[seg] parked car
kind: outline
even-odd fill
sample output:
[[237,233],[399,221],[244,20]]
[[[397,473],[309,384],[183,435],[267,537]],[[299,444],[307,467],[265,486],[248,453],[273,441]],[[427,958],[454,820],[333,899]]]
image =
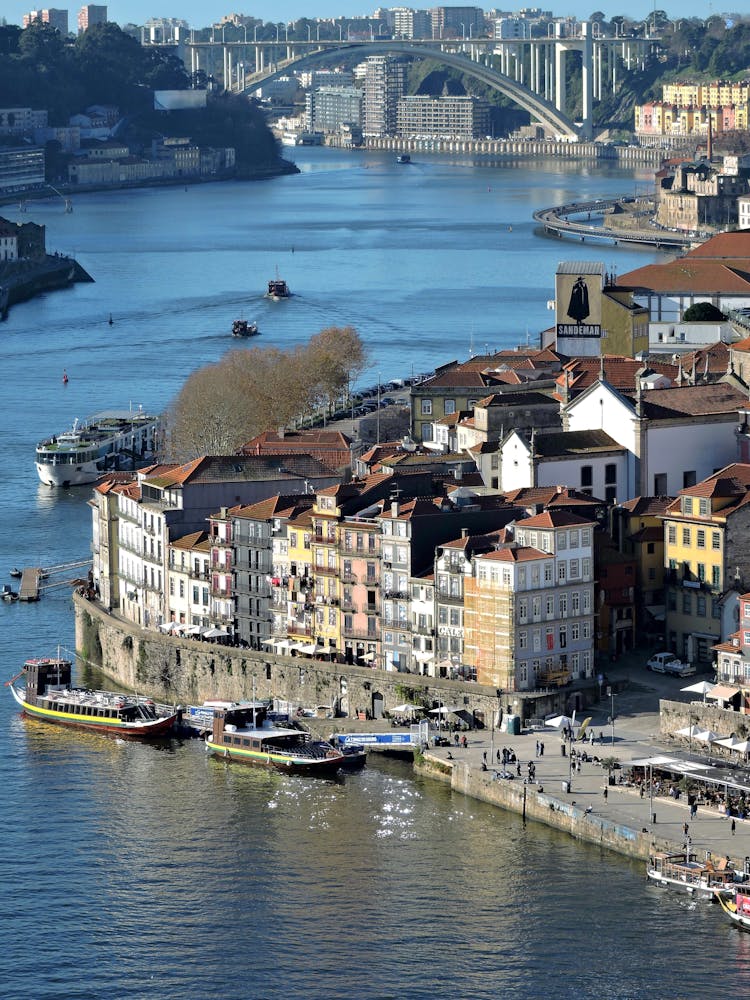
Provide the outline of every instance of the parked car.
[[648,660],[646,665],[649,670],[659,673],[672,673],[674,666],[678,665],[682,666],[682,664],[673,652],[664,651],[656,653]]

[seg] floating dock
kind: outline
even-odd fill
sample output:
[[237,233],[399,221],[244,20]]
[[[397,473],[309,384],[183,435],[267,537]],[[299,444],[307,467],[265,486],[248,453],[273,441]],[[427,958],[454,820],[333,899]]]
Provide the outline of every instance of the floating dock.
[[23,570],[19,592],[19,600],[23,602],[31,602],[39,600],[40,594],[40,583],[43,577],[43,570],[39,567],[30,567]]

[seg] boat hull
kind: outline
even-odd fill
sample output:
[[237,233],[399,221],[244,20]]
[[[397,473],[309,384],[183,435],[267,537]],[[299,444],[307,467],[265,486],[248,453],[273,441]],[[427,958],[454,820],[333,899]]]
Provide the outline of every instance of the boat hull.
[[147,740],[168,735],[177,720],[177,713],[154,721],[135,724],[115,719],[96,719],[70,713],[65,713],[33,705],[26,701],[22,694],[11,684],[10,689],[13,696],[25,716],[45,722],[70,728],[121,738]]
[[97,462],[92,461],[77,465],[54,465],[36,462],[36,467],[39,478],[42,484],[57,487],[63,487],[89,484],[95,482],[103,474]]
[[736,908],[733,903],[724,900],[720,898],[719,903],[726,914],[738,928],[746,932],[750,932],[750,916],[739,912]]
[[344,766],[344,757],[341,753],[331,757],[311,759],[239,747],[229,747],[216,743],[208,737],[206,743],[207,750],[216,756],[226,760],[273,769],[286,773],[313,776],[333,776]]

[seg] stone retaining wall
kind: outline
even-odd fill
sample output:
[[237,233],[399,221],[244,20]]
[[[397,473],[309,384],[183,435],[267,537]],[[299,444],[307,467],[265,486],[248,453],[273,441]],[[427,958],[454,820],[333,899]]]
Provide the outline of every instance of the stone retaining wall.
[[452,790],[550,826],[579,840],[598,845],[623,855],[640,860],[647,860],[651,849],[676,850],[676,846],[669,841],[654,837],[648,832],[638,831],[615,823],[593,813],[589,813],[570,802],[558,798],[532,784],[523,784],[521,781],[494,780],[491,773],[473,768],[464,762],[455,761],[450,764],[426,752],[415,759],[415,771],[423,776],[449,784]]

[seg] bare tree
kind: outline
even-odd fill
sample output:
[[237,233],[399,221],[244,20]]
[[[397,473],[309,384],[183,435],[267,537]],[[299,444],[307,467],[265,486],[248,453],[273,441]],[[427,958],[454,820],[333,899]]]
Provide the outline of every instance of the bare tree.
[[231,350],[218,362],[198,370],[189,377],[165,415],[165,457],[178,461],[186,461],[204,454],[233,454],[251,438],[264,430],[286,426],[306,414],[323,400],[331,401],[363,367],[365,356],[364,346],[353,327],[337,328],[331,327],[314,336],[307,345],[285,351],[274,347]]

